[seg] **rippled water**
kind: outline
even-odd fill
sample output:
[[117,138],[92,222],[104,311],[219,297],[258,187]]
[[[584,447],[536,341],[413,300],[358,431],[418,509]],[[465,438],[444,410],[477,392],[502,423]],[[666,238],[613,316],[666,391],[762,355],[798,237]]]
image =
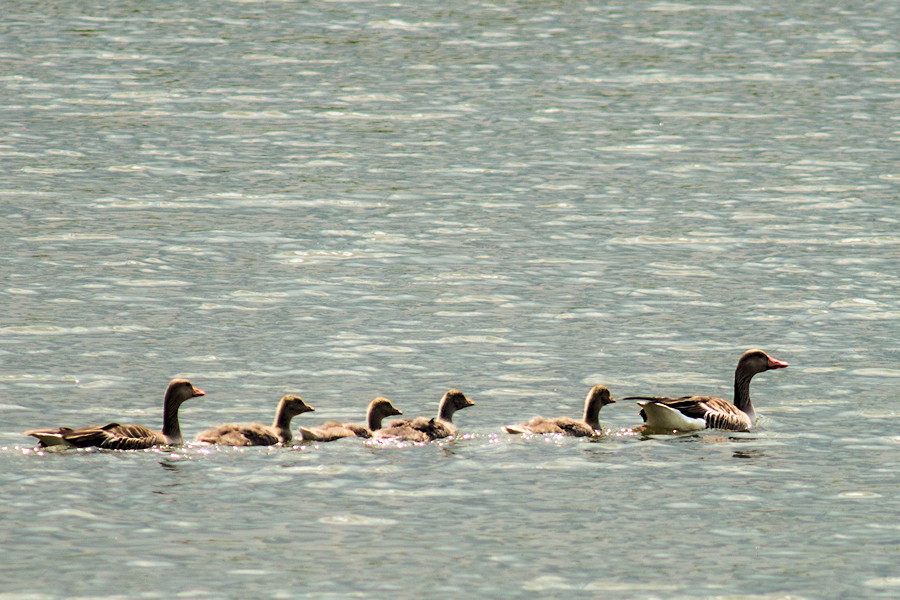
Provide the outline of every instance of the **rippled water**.
[[[612,5],[571,2],[140,2],[48,4],[11,0],[0,25],[0,228],[3,242],[0,362],[0,598],[311,597],[484,597],[751,598],[896,597],[900,591],[900,484],[898,143],[900,18],[893,2],[702,3],[634,2]],[[372,446],[354,440],[292,448],[36,453],[22,429],[123,420],[158,426],[163,387],[175,375],[186,376],[208,393],[182,407],[185,435],[222,422],[269,420],[282,393],[301,393],[317,410],[294,421],[361,420],[368,399],[386,394],[408,415],[432,413],[446,388],[461,387],[477,405],[457,415],[463,438],[424,446]],[[617,397],[645,393],[730,395],[735,360],[748,347],[761,347],[792,366],[756,377],[752,390],[761,422],[753,433],[640,438],[622,433],[640,421],[633,403],[619,402],[602,411],[611,434],[597,441],[508,437],[499,426],[537,414],[577,416],[589,385],[604,382]]]

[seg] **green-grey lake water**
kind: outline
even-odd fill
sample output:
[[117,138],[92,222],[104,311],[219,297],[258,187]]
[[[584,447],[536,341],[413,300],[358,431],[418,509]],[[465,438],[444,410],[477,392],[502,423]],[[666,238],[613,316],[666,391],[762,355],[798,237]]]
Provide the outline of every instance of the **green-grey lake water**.
[[[900,145],[900,5],[889,1],[703,2],[459,1],[199,1],[43,2],[5,0],[0,22],[0,600],[207,598],[896,598],[900,593]],[[334,419],[360,421],[370,398],[386,395],[409,416],[433,414],[444,390],[460,387],[476,404],[455,416],[462,437],[428,445],[375,445],[356,440],[281,448],[179,448],[132,452],[38,452],[24,429],[121,421],[160,427],[163,390],[172,377],[186,376],[208,393],[182,406],[185,436],[225,422],[271,421],[279,396],[297,392],[317,409],[294,420],[294,428]],[[610,434],[596,440],[510,436],[500,426],[540,414],[578,416],[590,385],[603,382],[615,396],[708,394],[730,398],[736,358],[753,346],[791,364],[787,369],[759,374],[751,387],[759,421],[753,432],[641,437],[627,432],[641,422],[634,402],[617,402],[600,414]]]

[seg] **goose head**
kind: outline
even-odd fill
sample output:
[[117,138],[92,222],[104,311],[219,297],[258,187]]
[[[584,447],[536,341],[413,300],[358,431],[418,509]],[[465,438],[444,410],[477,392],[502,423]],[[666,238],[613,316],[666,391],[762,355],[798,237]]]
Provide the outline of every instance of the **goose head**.
[[584,417],[584,421],[595,429],[599,427],[599,413],[602,407],[616,402],[612,397],[608,388],[599,384],[593,386],[589,391],[585,400]]
[[191,398],[205,395],[204,391],[195,387],[188,379],[173,379],[168,385],[165,396],[165,405],[175,408],[179,406],[184,402]]
[[303,398],[297,395],[287,394],[282,397],[279,403],[278,412],[290,418],[306,412],[315,412],[314,408],[306,403]]
[[452,421],[452,415],[457,411],[474,405],[474,403],[466,397],[464,393],[457,389],[451,389],[446,392],[440,401],[439,418],[449,421]]
[[788,363],[774,358],[770,356],[763,351],[758,349],[752,349],[747,351],[740,357],[737,367],[737,371],[751,376],[768,370],[785,368],[788,367]]
[[384,418],[391,416],[396,416],[404,414],[400,410],[395,407],[390,400],[384,397],[377,397],[370,402],[367,411],[367,422],[371,430],[379,429]]

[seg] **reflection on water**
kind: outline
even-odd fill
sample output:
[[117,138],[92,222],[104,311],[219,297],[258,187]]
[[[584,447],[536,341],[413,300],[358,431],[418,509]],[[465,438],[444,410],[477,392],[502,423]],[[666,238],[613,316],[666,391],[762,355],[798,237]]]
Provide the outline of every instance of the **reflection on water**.
[[768,457],[767,453],[761,450],[752,449],[750,450],[746,450],[736,451],[732,453],[735,458],[748,459],[755,459],[764,458]]

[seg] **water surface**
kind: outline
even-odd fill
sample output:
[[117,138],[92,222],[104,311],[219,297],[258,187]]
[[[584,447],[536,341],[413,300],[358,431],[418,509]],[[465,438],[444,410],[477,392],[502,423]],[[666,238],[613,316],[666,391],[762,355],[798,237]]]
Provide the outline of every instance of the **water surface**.
[[[890,2],[764,4],[517,2],[136,2],[42,5],[12,0],[0,26],[0,222],[3,243],[0,396],[1,598],[312,597],[564,597],[574,593],[618,598],[894,598],[900,587],[898,355],[898,14]],[[458,386],[477,404],[456,418],[465,437],[427,446],[375,446],[353,441],[288,448],[35,453],[24,428],[123,421],[159,426],[162,391],[174,376],[186,376],[208,393],[181,410],[186,436],[223,422],[269,421],[282,393],[299,393],[317,409],[294,423],[360,419],[370,398],[385,394],[409,415],[432,414],[443,391]],[[756,377],[752,388],[760,422],[753,433],[640,438],[621,433],[641,421],[632,403],[613,404],[601,414],[612,434],[596,441],[511,437],[499,427],[534,415],[577,415],[590,384],[605,383],[614,394],[730,394],[735,361],[749,347],[761,347],[792,366]]]

